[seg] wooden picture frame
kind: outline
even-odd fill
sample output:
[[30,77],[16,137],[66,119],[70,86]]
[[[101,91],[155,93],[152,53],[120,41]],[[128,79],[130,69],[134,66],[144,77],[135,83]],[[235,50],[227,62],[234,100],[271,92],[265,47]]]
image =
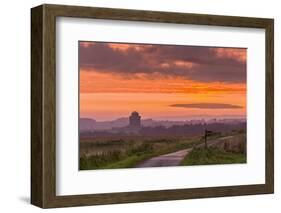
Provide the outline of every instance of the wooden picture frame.
[[[87,7],[55,5],[47,5],[45,4],[31,9],[31,204],[44,208],[91,205],[157,201],[199,198],[245,195],[273,193],[274,189],[274,78],[274,23],[273,19],[256,18],[224,16],[162,12]],[[265,184],[200,188],[163,190],[153,191],[144,191],[112,193],[60,196],[56,196],[56,79],[56,17],[90,18],[101,19],[136,21],[185,24],[257,28],[265,29],[266,39],[266,74],[266,139],[266,153]]]

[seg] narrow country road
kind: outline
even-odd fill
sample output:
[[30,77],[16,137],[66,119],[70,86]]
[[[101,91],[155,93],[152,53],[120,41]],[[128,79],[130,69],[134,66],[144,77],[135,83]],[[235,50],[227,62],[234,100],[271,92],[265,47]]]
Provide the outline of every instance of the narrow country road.
[[173,166],[178,166],[183,159],[192,149],[193,148],[188,148],[190,149],[186,149],[175,152],[154,157],[143,162],[137,165],[136,168],[150,167],[154,167]]
[[[189,149],[185,149],[181,150],[171,153],[166,154],[151,158],[140,163],[141,164],[136,165],[136,168],[155,167],[178,166],[185,156],[191,152],[193,148],[187,148]],[[208,147],[213,146],[217,144],[222,142],[225,139],[232,138],[232,136],[226,136],[228,137],[224,137],[215,139],[208,141]],[[205,146],[205,144],[203,143],[196,145],[197,148],[201,148]]]
[[[223,137],[207,141],[208,147],[211,147],[215,145],[223,142],[223,140],[228,139],[230,139],[234,137],[232,136],[225,136],[227,137]],[[205,146],[205,143],[200,143],[202,144],[199,144],[195,147],[200,148],[201,148]]]

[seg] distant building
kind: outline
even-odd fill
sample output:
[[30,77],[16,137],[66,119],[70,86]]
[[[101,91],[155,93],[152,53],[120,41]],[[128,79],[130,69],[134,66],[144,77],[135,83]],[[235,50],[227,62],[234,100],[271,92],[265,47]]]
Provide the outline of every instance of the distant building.
[[141,117],[138,112],[134,111],[135,112],[132,112],[129,118],[129,127],[132,128],[141,128]]

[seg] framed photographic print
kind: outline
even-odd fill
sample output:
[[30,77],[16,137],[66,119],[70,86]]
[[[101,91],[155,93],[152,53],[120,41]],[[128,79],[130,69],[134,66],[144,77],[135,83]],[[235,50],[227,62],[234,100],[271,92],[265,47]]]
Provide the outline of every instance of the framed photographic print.
[[42,5],[31,9],[31,88],[32,139],[31,144],[31,203],[43,208],[169,200],[274,193],[274,152],[273,148],[274,116],[274,87],[273,83],[274,55],[274,26],[273,19],[177,13],[56,5]]

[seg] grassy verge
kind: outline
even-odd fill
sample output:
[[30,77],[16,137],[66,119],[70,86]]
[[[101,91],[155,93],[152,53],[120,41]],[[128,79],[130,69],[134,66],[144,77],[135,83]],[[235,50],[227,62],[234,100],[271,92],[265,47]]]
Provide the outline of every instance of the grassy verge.
[[185,157],[181,163],[181,165],[202,165],[221,164],[225,164],[242,163],[246,163],[246,155],[244,154],[228,152],[221,151],[215,148],[203,149],[205,148],[197,148],[195,149],[194,149]]
[[129,156],[122,160],[108,164],[103,167],[98,168],[100,169],[107,169],[124,168],[132,168],[139,163],[156,155],[153,153],[145,153],[141,155],[137,155]]
[[193,141],[183,141],[167,145],[165,142],[165,146],[157,146],[153,145],[153,142],[143,144],[139,147],[134,149],[129,149],[124,152],[116,151],[104,152],[103,154],[86,157],[84,156],[80,157],[80,170],[104,169],[128,168],[134,167],[141,162],[150,158],[161,155],[177,151],[182,149],[189,148],[200,141],[195,140]]

